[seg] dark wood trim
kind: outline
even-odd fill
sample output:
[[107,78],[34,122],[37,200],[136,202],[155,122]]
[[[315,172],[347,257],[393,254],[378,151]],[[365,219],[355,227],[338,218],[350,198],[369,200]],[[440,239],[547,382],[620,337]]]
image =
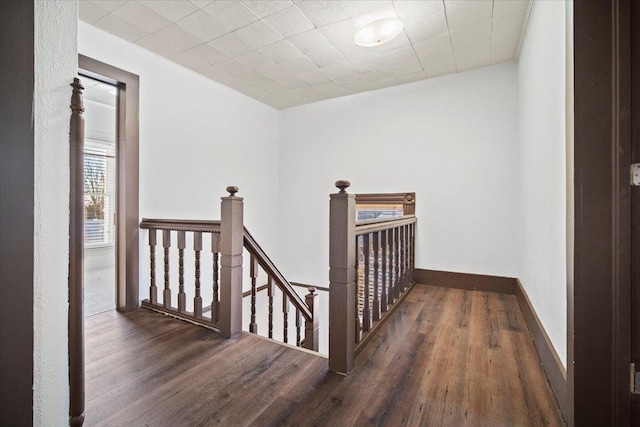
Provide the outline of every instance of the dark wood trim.
[[631,425],[629,392],[631,271],[630,256],[630,190],[628,169],[630,162],[630,2],[625,0],[611,0],[595,2],[574,2],[574,98],[575,226],[573,325],[573,360],[569,360],[569,400],[573,402],[572,414],[574,425]]
[[561,411],[566,420],[569,411],[567,399],[567,383],[566,370],[544,328],[525,290],[518,278],[514,279],[515,285],[515,294],[542,365]]
[[361,204],[383,205],[388,204],[403,204],[403,211],[404,215],[411,215],[415,214],[415,207],[416,199],[415,192],[407,192],[405,193],[380,193],[358,194],[355,195],[356,199],[356,205]]
[[139,79],[137,75],[85,56],[79,54],[79,64],[80,74],[116,85],[118,89],[117,158],[117,187],[118,191],[117,216],[116,257],[117,283],[116,307],[118,311],[127,312],[139,308],[139,231],[138,227],[139,217]]
[[69,151],[70,155],[69,228],[69,265],[68,288],[69,301],[68,322],[69,381],[70,389],[69,422],[70,426],[83,426],[85,402],[84,393],[84,309],[83,305],[84,285],[84,148],[83,88],[79,79],[75,78],[72,84],[70,131]]
[[308,289],[308,288],[312,287],[319,291],[329,292],[329,288],[328,286],[324,287],[322,286],[312,285],[295,282],[290,282],[291,285],[295,287],[300,287]]
[[153,219],[143,218],[140,224],[140,229],[152,229],[178,231],[201,232],[220,232],[220,220],[191,220],[169,219]]
[[34,131],[33,122],[34,74],[34,1],[4,1],[0,7],[0,50],[2,57],[0,64],[0,277],[1,296],[0,301],[0,425],[27,426],[33,423],[33,407],[34,273]]
[[424,269],[414,269],[414,279],[417,283],[436,286],[448,287],[467,290],[473,290],[493,292],[512,295],[516,295],[516,283],[514,278],[476,274],[452,272]]

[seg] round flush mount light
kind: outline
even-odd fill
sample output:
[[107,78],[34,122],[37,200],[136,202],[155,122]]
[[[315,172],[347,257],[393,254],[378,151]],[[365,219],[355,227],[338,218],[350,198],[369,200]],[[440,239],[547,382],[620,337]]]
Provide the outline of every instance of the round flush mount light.
[[366,47],[372,47],[380,45],[392,40],[403,30],[403,24],[398,18],[386,18],[373,21],[356,32],[354,36],[354,41],[356,45]]

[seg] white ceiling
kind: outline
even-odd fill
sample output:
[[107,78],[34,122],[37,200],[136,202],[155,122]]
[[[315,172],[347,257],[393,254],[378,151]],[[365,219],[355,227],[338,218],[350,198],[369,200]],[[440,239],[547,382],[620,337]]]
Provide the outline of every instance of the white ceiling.
[[[400,84],[512,60],[517,55],[530,0],[331,0],[327,1],[303,0],[80,0],[80,19],[147,49],[276,108],[283,108]],[[376,18],[398,16],[404,24],[404,31],[391,42],[372,48],[359,47],[352,42],[355,31]]]

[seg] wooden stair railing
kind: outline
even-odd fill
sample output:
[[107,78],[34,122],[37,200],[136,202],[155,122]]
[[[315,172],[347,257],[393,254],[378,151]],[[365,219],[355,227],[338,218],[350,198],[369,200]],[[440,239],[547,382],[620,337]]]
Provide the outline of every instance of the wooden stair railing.
[[[149,230],[150,264],[150,297],[142,302],[142,307],[156,311],[218,331],[224,336],[231,337],[242,330],[242,320],[243,248],[248,252],[250,264],[251,306],[249,332],[258,334],[256,311],[257,298],[259,274],[258,266],[266,273],[268,301],[268,338],[274,338],[274,300],[278,289],[281,293],[283,324],[282,341],[288,344],[290,335],[289,324],[290,305],[294,307],[295,345],[318,351],[319,309],[319,298],[313,287],[309,287],[309,293],[302,299],[242,223],[243,211],[242,198],[235,196],[238,187],[228,187],[231,196],[222,198],[222,220],[210,220],[143,219],[139,228]],[[209,236],[212,258],[212,273],[204,286],[211,286],[211,305],[203,306],[202,289],[201,253],[203,249],[203,236]],[[184,252],[187,246],[187,232],[193,244],[194,258],[194,296],[188,305],[185,285]],[[178,254],[178,290],[176,307],[172,302],[171,251],[173,234],[175,235]],[[161,303],[158,298],[156,251],[159,230],[162,232],[163,262],[163,290]],[[187,309],[190,304],[193,310]]]
[[[346,374],[352,369],[355,357],[362,349],[372,334],[390,315],[404,298],[414,284],[413,275],[415,252],[415,229],[417,221],[415,214],[415,193],[406,193],[405,206],[402,216],[390,218],[356,221],[356,198],[367,199],[366,195],[349,194],[345,191],[351,184],[347,181],[337,181],[336,186],[341,192],[331,195],[330,206],[330,280],[329,303],[329,370]],[[382,195],[376,194],[369,199],[380,199]]]

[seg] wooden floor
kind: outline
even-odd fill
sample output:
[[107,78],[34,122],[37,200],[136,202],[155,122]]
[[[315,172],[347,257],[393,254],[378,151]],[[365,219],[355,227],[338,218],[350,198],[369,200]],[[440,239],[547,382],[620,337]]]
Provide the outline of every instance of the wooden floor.
[[297,425],[320,426],[381,425],[396,426],[528,426],[563,425],[562,419],[528,333],[515,297],[491,293],[416,285],[399,308],[358,357],[353,372],[346,377],[327,372],[327,359],[246,334],[231,340],[223,340],[210,331],[144,310],[125,315],[109,312],[86,319],[86,425],[123,426],[245,426]]

